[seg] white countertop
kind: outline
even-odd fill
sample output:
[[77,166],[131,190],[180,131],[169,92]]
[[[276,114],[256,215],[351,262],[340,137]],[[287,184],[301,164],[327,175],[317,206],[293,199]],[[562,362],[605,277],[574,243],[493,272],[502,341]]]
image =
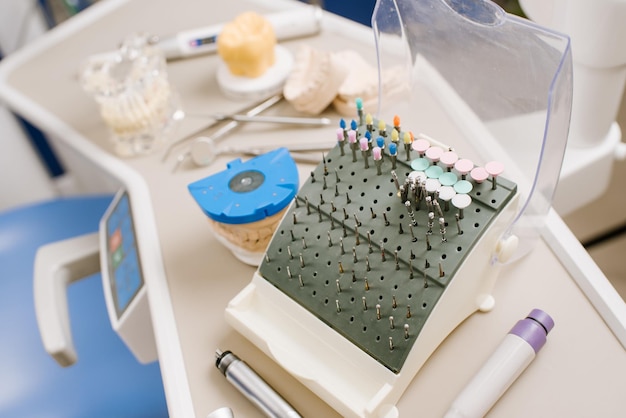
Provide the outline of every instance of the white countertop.
[[[335,412],[225,323],[222,315],[229,300],[250,281],[254,269],[241,263],[211,235],[207,222],[186,189],[187,184],[225,168],[226,156],[205,169],[185,166],[173,175],[173,158],[163,165],[160,154],[134,159],[121,159],[112,154],[105,127],[91,98],[80,90],[75,76],[80,62],[90,54],[109,50],[126,34],[139,29],[162,34],[224,21],[249,8],[265,11],[285,5],[299,7],[295,1],[231,1],[216,8],[205,2],[175,2],[163,0],[110,0],[96,5],[0,63],[0,97],[13,109],[46,132],[52,133],[67,147],[128,190],[131,196],[152,313],[170,415],[178,417],[204,416],[221,406],[230,406],[238,417],[261,415],[230,386],[214,367],[215,348],[230,349],[251,365],[305,416],[335,416]],[[496,307],[491,313],[472,315],[443,342],[412,382],[398,404],[402,416],[441,416],[460,389],[517,320],[522,318],[533,308],[542,308],[554,317],[556,325],[540,355],[488,415],[495,417],[550,416],[586,417],[591,416],[623,416],[626,404],[622,394],[626,365],[623,345],[626,316],[623,302],[556,214],[550,213],[544,238],[528,256],[504,268],[495,288]],[[242,107],[219,94],[215,80],[217,57],[207,56],[170,63],[168,70],[172,82],[181,95],[184,108],[221,112]],[[302,42],[321,48],[337,50],[351,48],[372,59],[370,30],[341,18],[325,15],[325,28],[319,36],[284,43],[292,51]],[[253,129],[244,125],[235,139],[241,143],[260,141],[285,144],[293,140],[293,131],[271,126]],[[206,122],[188,119],[183,122],[176,135],[180,139]],[[269,113],[296,114],[284,103]],[[321,135],[316,129],[297,135],[313,139]],[[301,166],[301,178],[306,178],[311,167]],[[337,119],[330,109],[325,115]]]

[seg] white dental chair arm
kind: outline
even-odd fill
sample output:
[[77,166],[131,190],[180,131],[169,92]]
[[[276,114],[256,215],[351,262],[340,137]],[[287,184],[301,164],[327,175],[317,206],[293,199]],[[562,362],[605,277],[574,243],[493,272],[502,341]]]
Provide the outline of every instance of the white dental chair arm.
[[37,321],[43,344],[46,350],[61,366],[66,367],[76,362],[77,357],[72,338],[70,326],[67,299],[67,286],[76,281],[100,271],[100,261],[99,254],[100,250],[98,232],[49,244],[39,248],[35,257],[34,276],[34,301]]

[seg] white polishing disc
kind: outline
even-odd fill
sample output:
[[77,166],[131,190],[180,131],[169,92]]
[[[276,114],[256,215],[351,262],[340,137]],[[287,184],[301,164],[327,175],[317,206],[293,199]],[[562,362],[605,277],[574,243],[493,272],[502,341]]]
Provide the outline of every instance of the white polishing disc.
[[452,199],[452,205],[459,209],[464,209],[468,207],[471,204],[472,200],[470,196],[466,194],[456,194]]

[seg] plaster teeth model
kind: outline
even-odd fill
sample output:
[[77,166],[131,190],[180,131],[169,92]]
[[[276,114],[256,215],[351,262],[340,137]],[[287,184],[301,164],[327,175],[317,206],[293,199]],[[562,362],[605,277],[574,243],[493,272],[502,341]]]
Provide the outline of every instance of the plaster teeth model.
[[[357,53],[353,51],[348,50],[334,53],[344,64],[349,66],[349,72],[339,89],[336,96],[333,101],[333,105],[340,114],[347,116],[353,115],[357,113],[356,104],[357,97],[361,99],[364,107],[370,109],[376,109],[378,105],[378,86],[379,82],[378,73],[376,66],[370,64]],[[381,79],[383,99],[388,100],[402,90],[403,83],[400,81],[406,79],[402,76],[400,67],[387,68],[383,70]]]
[[[331,103],[341,115],[352,115],[356,113],[355,100],[360,97],[365,107],[376,109],[378,102],[378,71],[376,67],[370,64],[357,52],[350,50],[331,52],[318,50],[308,46],[302,46],[296,55],[294,68],[286,82],[283,92],[286,100],[290,102],[297,111],[310,114],[318,114],[325,110]],[[400,68],[390,68],[383,71],[381,80],[384,99],[389,99],[402,89],[402,77]]]
[[340,58],[330,52],[318,50],[305,45],[297,51],[293,70],[287,79],[283,91],[285,99],[292,104],[295,109],[301,112],[311,114],[319,114],[331,104],[349,71],[348,67],[341,62]]

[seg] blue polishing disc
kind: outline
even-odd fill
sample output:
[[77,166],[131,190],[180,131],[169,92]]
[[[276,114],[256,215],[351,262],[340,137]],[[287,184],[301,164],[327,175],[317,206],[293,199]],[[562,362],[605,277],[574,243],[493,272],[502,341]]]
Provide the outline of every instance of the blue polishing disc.
[[242,224],[258,221],[275,214],[284,209],[291,201],[297,192],[299,184],[297,166],[286,148],[280,148],[243,162],[239,158],[227,163],[227,169],[188,185],[189,192],[207,216],[215,221],[231,224]]

